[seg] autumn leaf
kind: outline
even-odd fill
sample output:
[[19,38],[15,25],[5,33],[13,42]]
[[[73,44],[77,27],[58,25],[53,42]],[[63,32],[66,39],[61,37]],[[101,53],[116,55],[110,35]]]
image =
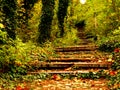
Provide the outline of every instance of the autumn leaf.
[[116,72],[115,71],[111,71],[108,73],[112,76],[115,76],[116,74]]
[[17,90],[23,90],[21,86],[17,86],[16,89]]
[[31,90],[29,88],[25,86],[22,90]]
[[116,53],[120,52],[120,48],[115,48],[114,51]]
[[59,75],[55,74],[52,76],[52,79],[56,80],[60,80],[61,78]]

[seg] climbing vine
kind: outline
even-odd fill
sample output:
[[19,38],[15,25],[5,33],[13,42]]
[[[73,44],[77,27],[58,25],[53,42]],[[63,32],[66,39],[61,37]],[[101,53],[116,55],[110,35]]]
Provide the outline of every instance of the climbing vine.
[[60,32],[60,34],[61,38],[62,37],[64,33],[64,19],[67,14],[67,9],[69,4],[69,0],[59,0],[59,4],[57,16],[58,18]]
[[42,13],[40,22],[39,27],[39,34],[40,32],[38,40],[40,44],[41,43],[45,42],[45,41],[50,39],[51,30],[51,26],[54,12],[53,13],[54,8],[54,4],[55,4],[54,0],[42,0],[42,6],[43,4],[42,9]]
[[15,32],[17,23],[16,25],[16,16],[17,4],[17,0],[2,0],[1,4],[2,3],[1,9],[2,8],[3,17],[3,21],[2,22],[4,25],[9,37],[13,39],[17,38],[16,37]]
[[30,26],[30,20],[32,19],[33,15],[32,11],[34,11],[34,5],[40,0],[16,0],[18,1],[18,5],[17,3],[18,7],[17,12],[17,23],[18,27],[17,32],[19,35],[18,35],[22,40],[23,42],[27,42],[30,38],[29,32],[33,32],[34,31],[30,29],[31,24]]
[[21,7],[22,8],[25,10],[21,13],[23,13],[23,18],[24,16],[23,21],[24,19],[24,25],[25,23],[27,27],[28,21],[31,17],[32,16],[31,13],[31,9],[32,9],[34,5],[38,0],[23,0],[23,3]]

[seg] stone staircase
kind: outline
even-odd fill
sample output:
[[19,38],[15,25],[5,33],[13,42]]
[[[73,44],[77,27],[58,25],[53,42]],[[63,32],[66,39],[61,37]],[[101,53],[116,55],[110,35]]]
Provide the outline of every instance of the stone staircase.
[[[46,61],[42,62],[35,62],[37,63],[33,66],[38,68],[36,69],[38,70],[31,72],[27,73],[30,74],[43,74],[52,75],[53,78],[50,78],[54,80],[48,80],[40,82],[41,88],[40,90],[109,90],[108,86],[107,85],[107,81],[105,77],[107,75],[102,75],[102,70],[103,70],[108,73],[111,67],[112,63],[112,61],[108,59],[110,59],[108,54],[103,53],[99,52],[98,47],[91,42],[90,40],[85,38],[85,35],[81,35],[83,33],[78,33],[79,35],[78,35],[82,41],[82,42],[79,43],[79,45],[71,46],[60,47],[56,47],[55,50],[56,55],[54,56],[49,57]],[[62,74],[71,75],[75,78],[75,77],[79,77],[81,78],[70,80],[72,79],[65,80],[67,79],[62,79],[55,75],[64,75]],[[41,84],[45,82],[49,83],[47,84]],[[94,79],[93,80],[93,75],[96,78]],[[100,77],[95,76],[97,75],[100,75]],[[38,90],[40,89],[36,89],[34,90]],[[83,77],[80,77],[81,75]],[[89,76],[90,74],[90,78]]]
[[98,51],[98,47],[91,42],[93,41],[89,41],[91,40],[85,38],[85,36],[83,32],[79,32],[81,33],[78,33],[78,35],[82,41],[82,42],[78,44],[80,45],[73,46],[57,47],[55,49],[56,55],[54,56],[52,56],[47,60],[43,62],[38,61],[36,66],[33,67],[39,67],[40,70],[36,72],[29,72],[32,73],[43,73],[54,74],[58,73],[56,74],[69,73],[69,74],[76,73],[84,73],[95,72],[103,69],[108,70],[111,66],[112,62],[107,60],[110,59],[107,56],[107,54],[104,54]]

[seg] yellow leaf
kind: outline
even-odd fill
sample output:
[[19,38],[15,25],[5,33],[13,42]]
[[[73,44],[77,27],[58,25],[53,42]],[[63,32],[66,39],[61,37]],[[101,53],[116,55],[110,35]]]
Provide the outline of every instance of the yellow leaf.
[[4,26],[1,22],[0,24],[0,28],[4,28]]

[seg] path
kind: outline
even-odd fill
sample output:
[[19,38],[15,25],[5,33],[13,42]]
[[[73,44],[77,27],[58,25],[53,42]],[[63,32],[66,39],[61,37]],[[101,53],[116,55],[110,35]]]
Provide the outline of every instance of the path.
[[[109,90],[107,86],[107,80],[102,75],[100,78],[96,78],[95,80],[91,78],[92,76],[89,79],[89,76],[84,78],[82,77],[85,75],[90,75],[90,73],[91,71],[93,76],[97,74],[101,71],[104,70],[104,72],[110,71],[109,70],[110,68],[112,63],[113,62],[109,61],[109,55],[105,54],[102,53],[97,50],[98,47],[91,42],[90,40],[85,38],[85,36],[84,32],[79,32],[78,36],[79,36],[82,41],[79,45],[74,46],[58,47],[55,48],[56,56],[52,56],[45,62],[38,62],[37,66],[35,66],[40,68],[38,69],[45,69],[43,70],[38,70],[35,72],[31,72],[28,74],[36,74],[45,73],[55,75],[61,74],[65,74],[74,75],[75,78],[73,79],[62,79],[61,77],[57,76],[56,78],[52,78],[52,80],[47,81],[39,81],[38,86],[35,90]],[[81,75],[81,78],[76,78],[79,75]]]

